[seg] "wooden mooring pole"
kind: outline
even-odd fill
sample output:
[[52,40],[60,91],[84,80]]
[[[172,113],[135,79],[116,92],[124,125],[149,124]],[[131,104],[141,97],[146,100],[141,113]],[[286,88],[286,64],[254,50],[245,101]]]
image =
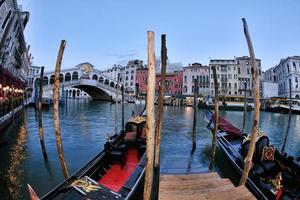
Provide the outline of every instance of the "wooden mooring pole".
[[69,175],[66,162],[64,158],[63,148],[61,138],[60,130],[59,113],[59,92],[60,80],[60,76],[61,64],[65,47],[66,45],[66,41],[62,39],[61,43],[57,59],[55,70],[55,75],[53,93],[53,116],[55,131],[57,148],[60,162],[63,172],[65,178],[69,178]]
[[39,88],[38,105],[38,120],[39,130],[40,142],[44,159],[47,160],[48,160],[47,154],[44,141],[44,131],[42,121],[42,103],[43,85],[44,67],[43,65],[41,68],[40,77]]
[[117,80],[116,92],[116,96],[115,100],[116,98],[115,107],[115,134],[118,134],[118,102],[119,100],[118,95],[119,79],[119,75],[118,73]]
[[125,130],[125,118],[124,103],[125,103],[124,100],[124,90],[125,90],[123,85],[121,86],[122,98],[122,130]]
[[153,31],[149,31],[147,32],[148,42],[148,73],[147,96],[147,105],[146,134],[146,166],[144,186],[144,190],[143,199],[146,200],[150,200],[152,196],[153,176],[154,154],[154,149],[155,127],[154,107],[155,87],[155,64],[154,41],[154,33]]
[[245,82],[244,85],[244,109],[243,118],[243,122],[242,133],[244,133],[245,129],[246,120],[247,108],[247,82]]
[[198,93],[198,80],[196,77],[194,80],[194,98],[193,107],[194,111],[193,122],[192,143],[192,149],[191,153],[195,153],[194,152],[196,148],[196,133],[197,117],[197,103],[198,97],[197,99]]
[[163,108],[164,98],[165,88],[166,76],[167,56],[166,39],[166,35],[162,33],[161,38],[161,81],[159,89],[159,93],[158,112],[157,121],[155,129],[155,141],[154,170],[154,180],[153,191],[153,195],[152,199],[154,200],[158,199],[159,184],[160,170],[160,147],[161,135],[161,131],[163,116]]
[[281,153],[284,153],[284,151],[288,135],[290,124],[292,111],[291,106],[292,108],[292,88],[291,79],[289,79],[289,113],[287,126],[284,139],[283,145],[281,151]]
[[252,130],[251,138],[249,148],[246,159],[242,176],[240,180],[239,185],[244,185],[248,179],[248,175],[252,165],[252,159],[255,147],[256,140],[257,138],[257,134],[259,123],[260,111],[259,90],[258,74],[257,65],[256,61],[253,47],[249,33],[247,23],[245,18],[242,18],[244,30],[244,34],[246,38],[249,51],[252,68],[251,73],[252,71],[253,89],[252,87],[253,92],[254,102],[254,112]]
[[219,110],[219,91],[217,78],[216,67],[214,66],[212,66],[213,77],[214,81],[215,89],[215,100],[214,117],[215,121],[214,125],[212,141],[211,159],[210,161],[209,168],[210,170],[213,169],[214,165],[215,158],[216,146],[216,136],[218,128]]

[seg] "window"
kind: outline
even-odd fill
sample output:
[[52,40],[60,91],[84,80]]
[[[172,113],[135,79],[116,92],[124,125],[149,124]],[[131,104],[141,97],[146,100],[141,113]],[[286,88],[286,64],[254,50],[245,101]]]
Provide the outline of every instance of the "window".
[[184,82],[187,82],[187,76],[184,76]]
[[289,64],[287,64],[287,72],[290,73]]
[[6,16],[2,24],[2,29],[4,29],[8,20],[9,19],[11,14],[11,9],[8,14]]
[[1,8],[3,4],[5,1],[6,0],[1,0],[0,3],[0,8]]
[[232,79],[232,75],[230,74],[228,74],[228,79]]
[[131,80],[133,80],[133,75],[131,75]]
[[217,78],[220,79],[220,74],[217,74]]
[[238,74],[240,74],[240,67],[238,67]]
[[236,67],[234,65],[234,70],[236,70]]
[[247,70],[247,74],[250,74],[250,71],[248,67]]
[[234,79],[237,79],[237,74],[234,74]]

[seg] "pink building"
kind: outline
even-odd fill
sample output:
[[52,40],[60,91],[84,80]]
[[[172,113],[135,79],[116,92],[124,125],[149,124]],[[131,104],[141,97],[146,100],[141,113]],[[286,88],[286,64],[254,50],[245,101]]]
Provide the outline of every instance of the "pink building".
[[[165,94],[170,96],[181,95],[182,93],[183,75],[183,71],[174,71],[176,72],[168,73],[167,72],[166,79],[166,87]],[[139,68],[141,69],[137,69],[136,80],[136,87],[138,88],[139,92],[139,94],[145,94],[147,89],[147,85],[148,69],[146,68]],[[155,92],[158,93],[159,91],[159,86],[161,82],[161,76],[160,74],[156,74],[156,85]]]

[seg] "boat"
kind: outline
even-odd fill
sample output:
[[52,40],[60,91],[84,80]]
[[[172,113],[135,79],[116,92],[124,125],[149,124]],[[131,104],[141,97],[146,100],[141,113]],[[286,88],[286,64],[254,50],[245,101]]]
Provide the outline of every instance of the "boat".
[[[289,113],[289,98],[277,97],[271,97],[266,103],[265,111],[271,112],[282,113]],[[300,100],[292,98],[291,105],[292,114],[300,114]]]
[[[146,116],[135,116],[126,123],[125,130],[112,136],[108,136],[108,139],[104,146],[103,150],[70,177],[64,181],[43,197],[41,198],[42,200],[63,199],[75,199],[122,200],[140,199],[143,193],[146,159],[145,160],[146,138],[145,139],[146,131]],[[31,199],[33,200],[35,194],[30,186],[29,188]]]
[[[296,200],[300,200],[300,170],[299,157],[296,162],[293,157],[281,153],[273,146],[269,144],[269,138],[261,131],[259,131],[252,162],[253,162],[246,185],[251,192],[259,199],[266,200],[280,199],[289,200],[291,199]],[[221,150],[231,165],[233,170],[239,176],[243,175],[244,161],[247,155],[250,142],[250,136],[241,132],[241,131],[223,118],[219,117],[219,123],[217,133],[217,142]],[[212,131],[214,124],[214,118],[213,114],[210,110],[206,109],[206,118],[209,122],[207,127]]]
[[[219,97],[219,109],[222,110],[242,111],[244,110],[244,97],[242,96],[223,96]],[[210,98],[208,100],[199,102],[198,107],[199,108],[205,109],[207,107],[211,109],[215,108],[214,107],[214,99]],[[249,99],[247,99],[247,111],[249,111],[253,110],[253,104],[249,103]]]
[[126,97],[125,100],[127,103],[135,103],[135,101],[133,97]]

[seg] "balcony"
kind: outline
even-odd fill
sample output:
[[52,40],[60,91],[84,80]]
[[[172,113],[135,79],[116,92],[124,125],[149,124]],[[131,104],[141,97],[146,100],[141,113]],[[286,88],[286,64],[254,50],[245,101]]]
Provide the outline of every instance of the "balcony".
[[228,78],[221,78],[221,82],[228,82]]

